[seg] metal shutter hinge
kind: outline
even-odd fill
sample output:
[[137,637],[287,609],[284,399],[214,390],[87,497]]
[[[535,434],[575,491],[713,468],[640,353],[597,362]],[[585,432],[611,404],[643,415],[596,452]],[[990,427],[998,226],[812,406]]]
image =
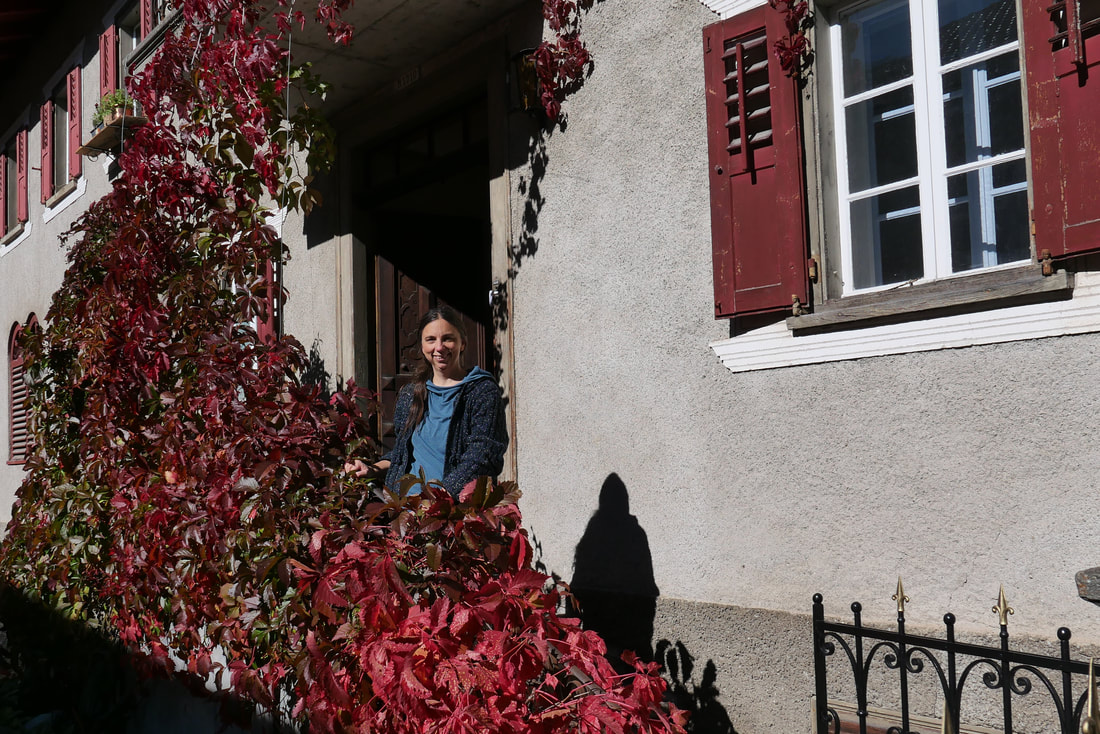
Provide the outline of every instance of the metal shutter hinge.
[[1046,249],[1041,251],[1040,260],[1041,269],[1044,276],[1050,276],[1054,274],[1054,265],[1050,251]]

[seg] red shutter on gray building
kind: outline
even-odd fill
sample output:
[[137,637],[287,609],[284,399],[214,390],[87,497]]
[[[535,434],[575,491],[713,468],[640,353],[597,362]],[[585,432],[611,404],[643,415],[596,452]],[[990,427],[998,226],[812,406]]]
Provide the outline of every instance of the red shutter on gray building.
[[8,462],[14,464],[23,463],[26,457],[29,440],[27,421],[27,391],[24,376],[24,365],[23,352],[19,344],[19,339],[23,330],[21,326],[15,326],[11,332],[9,339],[9,453]]
[[257,319],[256,329],[259,342],[266,344],[273,344],[278,338],[281,299],[279,297],[281,286],[278,281],[275,263],[269,259],[264,263],[264,274],[266,285],[264,290],[262,310]]
[[8,229],[7,212],[8,208],[7,204],[8,198],[9,186],[14,185],[14,181],[9,181],[7,176],[8,162],[8,156],[5,154],[0,154],[0,236],[4,235]]
[[99,48],[100,78],[99,91],[101,97],[106,94],[116,89],[118,77],[118,36],[117,27],[112,24],[99,38]]
[[25,129],[18,132],[16,138],[16,185],[17,217],[20,222],[26,222],[29,217],[28,194],[28,134]]
[[153,0],[139,0],[140,35],[142,39],[147,38],[153,27]]
[[7,201],[11,191],[10,187],[15,186],[16,182],[8,179],[8,156],[5,154],[0,155],[0,236],[7,233],[9,226],[14,226],[16,222],[8,222],[7,217],[8,210]]
[[52,149],[53,106],[52,101],[47,101],[41,106],[40,117],[41,147],[41,167],[40,171],[41,181],[41,193],[40,200],[44,204],[52,194],[54,184],[53,180]]
[[791,309],[794,298],[808,304],[806,215],[797,82],[784,73],[774,52],[774,42],[787,32],[782,18],[777,11],[767,5],[704,28],[704,55],[712,224],[712,245],[716,318]]
[[1100,250],[1100,187],[1096,186],[1100,146],[1100,18],[1080,17],[1080,6],[1073,0],[1052,2],[1024,2],[1021,23],[1024,46],[1032,165],[1033,211],[1036,251],[1039,258],[1071,256]]
[[68,75],[67,84],[68,164],[67,168],[70,178],[76,178],[81,175],[82,167],[82,156],[77,152],[81,145],[82,126],[81,121],[82,116],[81,67],[77,65]]

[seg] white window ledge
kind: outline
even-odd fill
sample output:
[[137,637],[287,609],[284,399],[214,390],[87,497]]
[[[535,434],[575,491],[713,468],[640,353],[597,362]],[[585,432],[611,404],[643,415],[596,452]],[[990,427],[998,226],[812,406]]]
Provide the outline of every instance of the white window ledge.
[[18,232],[10,241],[4,241],[0,238],[0,257],[5,255],[29,237],[32,229],[32,224],[29,220],[19,225]]
[[64,185],[51,199],[47,200],[43,214],[43,222],[47,223],[57,216],[73,202],[79,199],[84,193],[86,189],[86,177],[81,177]]
[[767,4],[767,0],[700,0],[707,8],[718,14],[720,19],[724,20],[739,13]]
[[795,336],[783,321],[724,340],[714,342],[709,345],[724,365],[733,372],[743,372],[898,354],[956,348],[1067,335],[1100,332],[1100,272],[1077,273],[1072,299],[1020,306],[842,331]]

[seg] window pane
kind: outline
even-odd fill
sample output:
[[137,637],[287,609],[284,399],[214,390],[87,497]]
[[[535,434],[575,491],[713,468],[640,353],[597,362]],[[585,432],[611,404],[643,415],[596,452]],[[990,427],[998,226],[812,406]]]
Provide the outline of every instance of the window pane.
[[849,191],[856,192],[917,176],[917,158],[912,87],[906,87],[848,107],[845,114],[849,180]]
[[894,0],[858,9],[843,16],[840,21],[841,29],[844,88],[845,95],[850,96],[909,77],[913,71],[908,1]]
[[6,211],[6,220],[8,232],[17,225],[17,174],[16,151],[12,146],[6,152],[6,185],[4,206]]
[[68,182],[68,121],[66,89],[63,87],[54,98],[53,103],[52,153],[53,183],[55,191]]
[[1024,147],[1023,111],[1018,56],[1014,52],[943,75],[944,111],[947,166],[952,167],[1006,153],[1022,151]]
[[956,175],[948,178],[952,260],[953,271],[957,272],[1025,260],[1030,257],[1025,169],[1020,160]]
[[851,204],[851,217],[854,287],[860,289],[920,278],[924,276],[921,223],[918,187],[912,186],[901,190],[857,201]]
[[1020,159],[993,166],[992,181],[994,187],[1001,188],[1026,181],[1026,160]]
[[1017,34],[1015,0],[939,0],[940,49],[941,63],[946,64],[1016,40]]

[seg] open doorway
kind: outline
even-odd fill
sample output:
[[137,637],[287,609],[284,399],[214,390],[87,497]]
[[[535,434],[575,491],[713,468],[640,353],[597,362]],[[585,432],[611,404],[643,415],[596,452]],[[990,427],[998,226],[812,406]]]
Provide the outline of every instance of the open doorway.
[[489,187],[488,108],[484,97],[451,106],[419,124],[405,126],[391,136],[367,146],[360,158],[364,187],[356,215],[358,236],[369,245],[372,282],[372,381],[383,406],[377,428],[382,444],[389,449],[394,438],[393,409],[399,389],[411,380],[421,357],[416,326],[426,310],[445,303],[461,313],[470,342],[466,351],[466,367],[476,364],[494,373],[499,369],[488,296],[491,282],[491,236],[489,216]]

